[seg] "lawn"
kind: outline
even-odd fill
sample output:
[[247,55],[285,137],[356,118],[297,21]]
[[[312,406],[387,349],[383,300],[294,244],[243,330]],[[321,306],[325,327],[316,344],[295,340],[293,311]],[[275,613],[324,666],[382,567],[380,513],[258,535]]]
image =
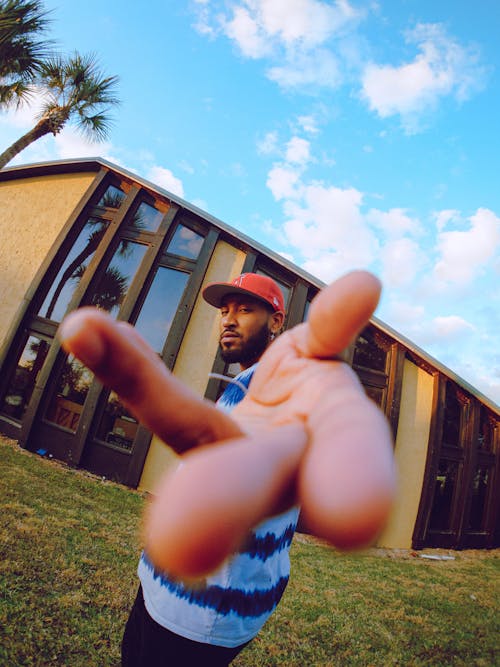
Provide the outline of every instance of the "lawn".
[[[0,490],[2,501],[0,532],[0,666],[5,667],[54,665],[73,667],[118,667],[121,632],[136,589],[135,569],[140,548],[138,530],[144,499],[139,493],[23,451],[12,440],[0,439]],[[281,605],[255,641],[233,662],[238,667],[299,666],[474,665],[488,667],[500,664],[499,635],[500,551],[453,552],[454,560],[428,560],[409,552],[369,551],[352,556],[339,553],[300,533],[292,546],[292,578]]]

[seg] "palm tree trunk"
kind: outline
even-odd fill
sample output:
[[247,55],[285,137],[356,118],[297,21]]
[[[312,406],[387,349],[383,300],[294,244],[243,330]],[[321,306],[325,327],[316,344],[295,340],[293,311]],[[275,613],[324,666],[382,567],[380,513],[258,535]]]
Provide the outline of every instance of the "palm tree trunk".
[[2,169],[17,155],[29,145],[51,131],[49,119],[43,117],[33,128],[17,140],[0,155],[0,169]]

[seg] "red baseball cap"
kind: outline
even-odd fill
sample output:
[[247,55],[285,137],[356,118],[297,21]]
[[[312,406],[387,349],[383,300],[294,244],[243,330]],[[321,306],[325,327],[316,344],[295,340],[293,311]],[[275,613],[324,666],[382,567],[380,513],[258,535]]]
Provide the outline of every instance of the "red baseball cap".
[[221,308],[224,297],[230,294],[240,294],[261,300],[271,307],[275,312],[280,311],[285,313],[284,298],[282,293],[277,283],[270,277],[254,273],[244,273],[237,277],[232,282],[224,283],[210,283],[203,289],[202,294],[203,298],[211,305],[217,308]]

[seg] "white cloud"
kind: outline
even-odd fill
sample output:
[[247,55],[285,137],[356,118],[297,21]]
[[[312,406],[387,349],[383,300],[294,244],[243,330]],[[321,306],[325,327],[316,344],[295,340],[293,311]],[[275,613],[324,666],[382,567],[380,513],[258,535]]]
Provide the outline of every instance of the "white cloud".
[[105,156],[111,151],[111,144],[106,142],[89,142],[80,132],[69,126],[55,137],[55,147],[58,157],[64,159],[86,157]]
[[406,332],[408,336],[410,332],[414,332],[419,329],[425,316],[425,306],[421,303],[416,303],[408,299],[408,295],[404,298],[398,299],[398,293],[394,292],[390,294],[389,302],[384,305],[384,316],[387,322],[390,322],[392,326],[400,328],[401,332]]
[[317,125],[317,119],[312,115],[305,115],[297,117],[297,121],[301,129],[308,134],[315,135],[319,133],[319,129]]
[[33,108],[26,104],[25,104],[16,109],[12,108],[5,111],[0,114],[0,124],[9,127],[27,130],[35,125],[36,121],[35,116],[36,112]]
[[342,73],[337,57],[327,49],[317,49],[311,52],[303,51],[298,51],[289,54],[283,65],[271,67],[267,70],[267,76],[283,88],[294,88],[316,86],[335,88],[342,82]]
[[294,169],[285,165],[275,165],[269,172],[266,185],[271,191],[274,197],[277,201],[290,198],[294,198],[298,195],[297,187],[300,177],[300,172],[296,169]]
[[267,132],[263,139],[262,139],[257,142],[257,152],[262,155],[270,155],[278,151],[278,136],[276,132]]
[[319,86],[336,87],[342,80],[341,67],[332,49],[331,41],[341,39],[349,29],[359,21],[362,15],[345,0],[330,2],[318,0],[241,0],[231,6],[230,15],[213,8],[213,22],[210,26],[208,4],[198,8],[197,30],[204,34],[215,34],[218,29],[235,43],[242,55],[251,59],[269,58],[272,64],[267,71],[267,76],[282,87]]
[[326,252],[306,261],[302,262],[301,266],[305,271],[327,283],[331,282],[347,272],[355,268],[366,268],[363,264],[359,264],[355,258],[344,252],[338,252],[333,251]]
[[443,231],[439,233],[437,242],[439,255],[434,272],[436,278],[447,283],[454,283],[458,285],[464,285],[472,281],[475,277],[484,273],[489,262],[497,261],[497,254],[500,247],[500,219],[490,209],[480,208],[470,219],[470,228],[464,231]]
[[435,213],[435,218],[436,226],[439,232],[443,230],[449,223],[455,220],[459,217],[459,212],[454,209],[446,209]]
[[214,36],[216,32],[214,28],[211,24],[211,17],[209,4],[210,0],[193,0],[195,7],[194,6],[195,16],[195,21],[193,25],[194,29],[201,34],[208,36]]
[[310,142],[294,135],[288,142],[286,148],[286,159],[288,163],[305,164],[310,161],[311,157],[310,150]]
[[270,54],[272,49],[271,45],[262,31],[257,21],[252,16],[249,10],[243,7],[235,7],[232,20],[225,23],[225,31],[227,35],[237,43],[243,55],[252,58],[261,58]]
[[382,279],[387,288],[403,288],[412,284],[416,278],[424,263],[421,250],[418,244],[414,241],[408,238],[400,238],[395,240],[391,240],[384,244],[380,252],[379,256],[382,266]]
[[[233,20],[227,25],[234,28],[234,20],[238,21],[245,29],[233,31],[229,36],[236,40],[243,52],[248,46],[248,34],[258,35],[260,39],[274,40],[289,47],[298,43],[310,47],[322,44],[332,35],[338,32],[349,22],[357,18],[358,14],[349,4],[346,0],[340,0],[336,2],[323,2],[319,0],[246,0],[233,8]],[[242,37],[242,43],[237,39],[238,35]]]
[[174,194],[182,198],[184,197],[184,190],[182,181],[173,175],[172,171],[166,168],[158,166],[150,167],[147,177],[147,179],[157,184],[173,194]]
[[313,260],[323,266],[330,256],[337,266],[341,262],[345,266],[367,267],[373,260],[378,244],[376,239],[361,215],[360,209],[362,194],[354,188],[345,189],[313,183],[301,186],[300,200],[294,201],[290,199],[284,203],[285,218],[284,227],[285,234],[290,244],[298,249],[309,264]]
[[452,95],[459,101],[465,100],[483,86],[485,71],[479,64],[479,56],[474,48],[460,45],[457,40],[447,34],[443,26],[439,24],[420,24],[406,34],[406,41],[411,44],[416,44],[419,50],[413,61],[397,66],[389,65],[367,64],[362,77],[362,95],[368,102],[370,108],[383,118],[395,115],[400,115],[407,130],[412,131],[418,128],[418,119],[421,114],[433,109],[441,97]]
[[475,331],[475,327],[460,316],[454,315],[448,316],[439,316],[434,318],[433,324],[436,334],[439,338],[444,338],[448,339],[451,337],[455,338],[467,332]]
[[405,210],[400,208],[394,208],[387,211],[372,209],[368,212],[367,217],[371,224],[382,231],[386,235],[391,238],[399,238],[406,234],[417,235],[421,232],[420,225],[418,220],[409,216]]

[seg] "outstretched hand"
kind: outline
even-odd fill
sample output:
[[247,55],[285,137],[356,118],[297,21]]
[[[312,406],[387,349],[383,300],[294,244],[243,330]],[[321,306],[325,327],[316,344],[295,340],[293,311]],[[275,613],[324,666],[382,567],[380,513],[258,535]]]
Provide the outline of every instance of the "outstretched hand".
[[144,342],[134,328],[90,307],[73,312],[61,325],[59,334],[63,347],[89,367],[101,382],[114,389],[137,418],[177,451],[183,453],[181,465],[165,474],[145,516],[144,537],[148,556],[156,566],[178,577],[199,577],[212,570],[241,545],[250,529],[263,519],[299,502],[304,522],[313,533],[342,548],[355,548],[371,542],[385,525],[394,497],[394,471],[390,432],[384,416],[365,393],[355,373],[338,357],[367,323],[378,302],[381,284],[369,273],[353,271],[320,292],[311,304],[308,321],[286,332],[276,340],[261,358],[246,397],[229,416],[196,395],[167,370],[160,358]]

